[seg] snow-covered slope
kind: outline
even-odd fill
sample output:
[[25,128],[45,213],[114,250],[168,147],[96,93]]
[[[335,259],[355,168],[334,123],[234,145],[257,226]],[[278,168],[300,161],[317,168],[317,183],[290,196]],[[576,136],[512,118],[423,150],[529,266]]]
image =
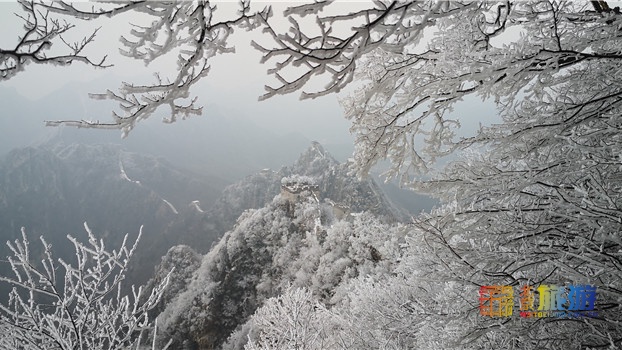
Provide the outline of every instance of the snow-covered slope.
[[[230,336],[234,335],[228,346],[245,338],[244,323],[265,300],[281,293],[291,285],[309,288],[328,303],[335,302],[344,297],[345,292],[336,287],[351,278],[367,274],[386,273],[399,254],[400,226],[389,226],[382,221],[393,220],[391,209],[370,182],[360,182],[346,174],[346,169],[325,153],[320,145],[313,145],[294,166],[275,172],[265,170],[228,189],[221,203],[256,203],[262,201],[269,190],[277,193],[264,207],[244,211],[233,228],[204,257],[183,288],[179,289],[179,280],[175,285],[177,294],[165,300],[165,305],[158,317],[162,339],[173,339],[175,349],[220,349]],[[284,182],[313,180],[314,184],[300,184],[294,193],[280,186],[283,175],[287,175]],[[172,267],[165,263],[158,270],[157,275],[163,275]],[[351,212],[338,202],[350,204],[356,209]],[[240,200],[234,193],[248,194],[247,198]],[[183,268],[183,276],[188,275],[188,268]],[[295,171],[306,176],[294,176]],[[173,259],[169,254],[164,261]]]

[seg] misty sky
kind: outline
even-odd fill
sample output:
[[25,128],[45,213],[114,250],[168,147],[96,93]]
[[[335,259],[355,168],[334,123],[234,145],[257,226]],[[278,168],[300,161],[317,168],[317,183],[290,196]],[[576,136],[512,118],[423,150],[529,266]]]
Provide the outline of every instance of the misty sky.
[[[350,122],[344,119],[337,95],[331,95],[313,100],[299,101],[298,95],[278,96],[259,103],[257,99],[264,91],[264,85],[272,81],[265,71],[272,66],[259,64],[260,53],[250,47],[249,40],[260,35],[259,31],[251,33],[237,31],[231,40],[236,45],[236,53],[223,55],[213,59],[210,74],[191,89],[191,94],[199,97],[198,103],[204,107],[203,115],[190,121],[178,121],[188,125],[168,125],[161,123],[161,115],[154,115],[150,120],[139,123],[129,138],[144,128],[144,132],[179,133],[174,146],[181,150],[185,147],[204,147],[198,139],[202,138],[200,133],[186,131],[218,127],[212,120],[215,115],[251,125],[281,135],[294,135],[302,139],[318,141],[326,145],[340,145],[336,152],[343,154],[352,148],[353,137],[348,132]],[[111,110],[115,107],[114,103],[89,99],[87,93],[103,92],[107,89],[116,90],[122,81],[138,83],[150,83],[153,72],[173,75],[176,71],[169,69],[176,66],[174,60],[162,59],[147,67],[140,61],[130,59],[119,54],[119,36],[128,33],[128,21],[140,23],[142,19],[133,14],[125,14],[112,18],[77,24],[81,34],[97,26],[101,26],[95,41],[86,52],[96,60],[108,54],[108,63],[115,64],[111,68],[97,69],[78,62],[68,67],[58,67],[50,65],[31,65],[12,79],[0,83],[0,102],[4,106],[1,118],[2,133],[10,134],[21,133],[18,146],[33,144],[59,131],[44,127],[43,120],[79,119],[109,121]],[[0,2],[0,47],[10,47],[15,43],[17,35],[23,33],[20,20],[12,13],[19,11],[19,6],[10,2]],[[492,105],[470,100],[463,104],[462,110],[468,110],[478,117],[462,123],[465,133],[473,132],[483,120],[485,124],[495,112]],[[338,2],[338,11],[349,11],[361,5],[361,2]],[[235,10],[237,5],[231,2],[219,4],[221,13]],[[271,2],[277,16],[287,3],[280,2]],[[274,23],[284,29],[287,23],[276,18]],[[114,130],[115,135],[119,141],[121,132]],[[268,3],[256,2],[257,6],[263,7]],[[20,125],[27,121],[29,126]],[[100,131],[109,135],[109,131]]]

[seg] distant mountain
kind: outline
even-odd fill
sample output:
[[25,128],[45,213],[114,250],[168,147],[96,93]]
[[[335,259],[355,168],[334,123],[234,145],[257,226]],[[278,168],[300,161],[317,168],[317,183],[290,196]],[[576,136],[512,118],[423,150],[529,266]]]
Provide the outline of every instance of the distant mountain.
[[[14,88],[0,86],[0,101],[11,102],[2,104],[3,108],[0,124],[0,157],[15,148],[41,145],[49,140],[66,144],[118,144],[126,151],[165,158],[178,167],[192,170],[198,173],[226,179],[228,184],[265,167],[279,167],[292,163],[311,140],[299,133],[280,134],[274,131],[260,119],[233,111],[219,109],[217,105],[206,106],[204,114],[171,124],[162,123],[163,111],[159,111],[139,125],[127,138],[122,139],[120,130],[109,130],[66,127],[46,127],[44,120],[74,119],[99,120],[108,120],[113,109],[118,107],[110,101],[92,101],[86,96],[84,83],[71,83],[35,101],[19,95]],[[117,85],[114,78],[104,77],[86,85],[91,92],[100,92]]]
[[[157,159],[165,158],[176,167],[190,170],[204,178],[208,177],[221,188],[263,168],[280,169],[296,161],[300,153],[311,141],[303,135],[305,130],[280,134],[271,129],[271,124],[261,123],[265,119],[246,116],[231,110],[224,111],[215,106],[206,106],[204,115],[168,125],[161,123],[161,115],[156,115],[140,124],[127,138],[121,140],[119,130],[97,130],[66,127],[53,128],[45,126],[44,120],[69,118],[106,119],[114,104],[109,101],[100,101],[93,103],[84,94],[84,84],[72,83],[34,103],[8,87],[0,87],[0,96],[11,102],[7,105],[0,120],[0,129],[4,132],[0,140],[0,156],[7,153],[12,149],[28,146],[44,146],[52,143],[93,145],[116,144],[125,151],[153,157]],[[380,182],[378,183],[394,202],[414,213],[432,206],[423,198]],[[345,160],[352,154],[352,143],[347,137],[335,144],[336,137],[331,137],[333,143],[323,145],[336,159]],[[110,77],[104,77],[89,87],[96,91],[103,91],[113,83]],[[166,197],[172,196],[167,192]]]
[[[87,222],[93,231],[111,247],[117,246],[125,233],[129,233],[131,237],[136,237],[140,227],[144,224],[144,235],[128,280],[139,283],[144,282],[150,277],[153,267],[170,246],[182,243],[181,239],[173,239],[164,247],[159,240],[161,236],[176,237],[168,232],[181,215],[194,211],[189,205],[195,200],[207,207],[216,200],[224,186],[221,180],[199,176],[177,169],[162,159],[126,152],[116,145],[55,144],[38,147],[30,147],[13,150],[0,160],[0,241],[15,240],[20,235],[20,228],[24,226],[31,241],[42,234],[53,246],[56,254],[64,258],[73,256],[73,252],[65,237],[69,234],[85,239],[82,223]],[[7,256],[6,246],[1,245],[0,254]],[[213,239],[220,237],[223,229]]]
[[280,167],[294,162],[300,151],[311,142],[299,134],[279,135],[245,118],[220,114],[216,111],[212,111],[208,114],[168,125],[162,125],[158,116],[143,123],[126,138],[121,140],[119,131],[77,129],[65,127],[60,129],[55,139],[65,143],[79,143],[83,144],[102,143],[118,143],[126,150],[141,154],[154,154],[167,159],[175,165],[198,173],[226,179],[231,183],[265,167]]

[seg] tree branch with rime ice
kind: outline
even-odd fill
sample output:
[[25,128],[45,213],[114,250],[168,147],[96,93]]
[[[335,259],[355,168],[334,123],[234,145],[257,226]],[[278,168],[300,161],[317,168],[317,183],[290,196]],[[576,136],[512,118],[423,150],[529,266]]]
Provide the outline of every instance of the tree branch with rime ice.
[[177,55],[177,67],[175,76],[167,77],[155,72],[155,82],[146,84],[139,84],[124,82],[118,91],[109,90],[101,94],[91,94],[91,98],[112,100],[119,103],[120,112],[112,111],[112,122],[77,120],[47,121],[49,126],[67,125],[92,128],[121,129],[124,137],[134,128],[137,122],[148,118],[161,107],[169,107],[169,114],[163,121],[170,124],[178,119],[201,114],[202,108],[196,105],[196,97],[190,99],[190,88],[198,81],[208,75],[210,59],[221,54],[234,52],[234,48],[228,45],[229,36],[235,28],[249,30],[263,23],[270,15],[270,9],[266,7],[263,11],[251,13],[249,1],[241,1],[239,10],[236,17],[224,20],[215,20],[216,6],[207,1],[190,1],[152,2],[140,1],[129,4],[119,5],[112,10],[78,11],[71,5],[64,3],[57,5],[51,5],[50,10],[66,12],[77,17],[89,19],[100,16],[113,16],[119,13],[129,11],[145,14],[154,18],[150,26],[133,25],[130,35],[121,37],[122,46],[121,53],[126,56],[141,60],[147,65],[158,58],[170,55]]
[[150,292],[132,287],[132,296],[121,295],[121,285],[128,267],[128,263],[135,251],[142,234],[142,228],[134,244],[129,247],[126,234],[119,250],[107,251],[102,240],[97,240],[85,223],[85,228],[88,235],[88,245],[68,236],[75,249],[75,264],[53,257],[50,245],[41,236],[40,241],[44,248],[40,263],[35,262],[30,250],[30,243],[23,228],[21,239],[8,244],[13,256],[8,258],[14,276],[0,276],[0,282],[13,286],[6,304],[0,304],[0,327],[5,333],[0,339],[0,348],[7,349],[110,349],[134,345],[138,343],[143,332],[152,328],[147,312],[156,306],[168,282],[168,276]]

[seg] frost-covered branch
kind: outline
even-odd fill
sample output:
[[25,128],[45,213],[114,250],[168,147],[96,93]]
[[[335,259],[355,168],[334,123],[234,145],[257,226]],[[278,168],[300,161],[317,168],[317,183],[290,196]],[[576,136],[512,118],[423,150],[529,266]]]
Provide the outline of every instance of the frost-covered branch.
[[[322,1],[312,4],[287,8],[284,14],[291,22],[292,26],[289,33],[278,33],[268,23],[263,30],[273,38],[274,46],[263,46],[254,41],[254,46],[264,53],[263,62],[281,58],[269,72],[277,78],[280,84],[275,87],[266,86],[267,93],[260,99],[265,99],[278,94],[290,93],[302,89],[313,77],[328,75],[330,81],[319,91],[302,93],[301,98],[313,98],[333,92],[339,92],[353,80],[357,63],[365,54],[377,49],[383,49],[389,51],[400,51],[406,46],[416,44],[424,29],[433,16],[439,15],[442,11],[439,6],[430,9],[427,4],[420,4],[416,2],[395,2],[388,3],[377,1],[374,7],[347,14],[320,16],[321,11],[329,5],[332,1]],[[297,19],[311,14],[316,15],[317,35],[307,34]],[[412,17],[418,11],[428,12],[429,17],[421,19],[421,23],[411,25]],[[353,25],[350,31],[335,32],[334,27],[344,24]],[[302,71],[293,74],[294,78],[286,79],[287,69],[300,67]]]
[[126,235],[120,248],[111,252],[106,249],[103,241],[96,239],[86,224],[84,225],[89,238],[87,245],[68,235],[76,251],[75,262],[71,263],[53,257],[50,245],[41,236],[40,240],[44,249],[40,261],[31,255],[30,244],[22,228],[22,239],[8,244],[13,256],[8,258],[14,276],[0,276],[0,282],[7,283],[13,287],[9,295],[7,304],[0,304],[0,327],[6,331],[0,339],[0,349],[115,349],[136,344],[142,333],[152,327],[147,313],[158,303],[168,281],[168,276],[150,292],[132,287],[132,295],[122,295],[121,287],[130,259],[135,251],[142,232],[132,246],[128,246]]
[[257,311],[253,317],[253,326],[260,331],[256,339],[250,339],[243,349],[250,350],[286,349],[334,349],[337,341],[334,336],[338,328],[337,324],[330,313],[321,303],[314,301],[311,292],[305,289],[296,289],[290,288],[281,296],[267,300],[262,308]]
[[[75,30],[75,24],[56,16],[39,1],[18,0],[23,12],[17,15],[24,21],[24,33],[19,36],[15,45],[9,48],[0,48],[0,81],[10,79],[23,70],[30,64],[41,64],[68,65],[74,62],[82,62],[95,67],[108,67],[105,61],[106,57],[96,60],[82,53],[84,48],[93,42],[97,33],[97,28],[77,42],[66,41],[64,35]],[[62,45],[63,49],[51,49]]]
[[[78,127],[101,128],[122,128],[124,137],[135,127],[136,123],[149,117],[162,106],[170,108],[163,122],[172,123],[180,117],[184,118],[201,113],[201,107],[196,105],[196,97],[190,98],[190,88],[198,81],[208,75],[210,66],[209,62],[214,56],[235,51],[228,43],[229,36],[235,28],[249,30],[264,22],[270,14],[269,7],[260,12],[251,13],[249,1],[242,1],[236,17],[225,19],[217,19],[217,7],[208,1],[173,1],[171,2],[136,2],[107,11],[100,10],[86,14],[80,13],[74,16],[86,18],[97,16],[111,16],[121,12],[130,11],[150,16],[153,20],[149,26],[133,25],[130,35],[121,37],[122,46],[121,53],[126,56],[144,61],[148,65],[155,60],[166,55],[177,55],[177,68],[174,76],[166,77],[156,72],[154,83],[140,84],[124,82],[118,91],[109,90],[102,94],[91,94],[92,98],[113,100],[119,103],[120,112],[113,111],[111,123],[83,120],[77,121],[67,120],[46,122],[53,126],[64,124]],[[58,9],[74,11],[73,6],[66,4],[54,6]]]

